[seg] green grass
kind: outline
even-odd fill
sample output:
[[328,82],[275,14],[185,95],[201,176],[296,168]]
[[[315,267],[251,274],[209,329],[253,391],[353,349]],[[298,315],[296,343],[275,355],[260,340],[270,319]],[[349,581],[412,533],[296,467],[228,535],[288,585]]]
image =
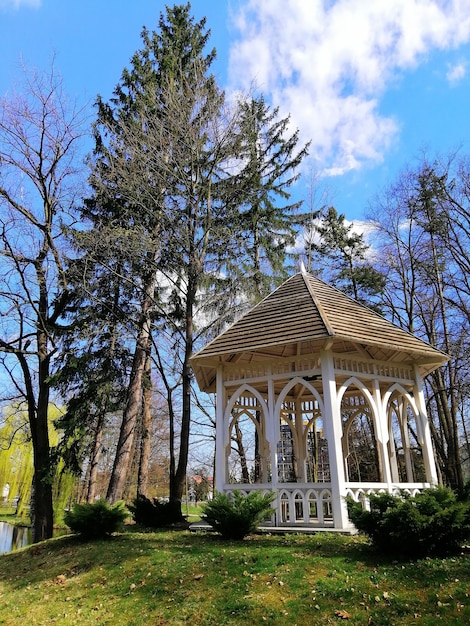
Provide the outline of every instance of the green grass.
[[173,626],[187,624],[192,626],[257,625],[263,624],[307,626],[340,623],[348,616],[346,623],[358,625],[444,624],[453,625],[470,623],[470,555],[466,553],[453,558],[424,560],[413,563],[400,563],[375,556],[362,538],[328,534],[308,535],[254,535],[241,542],[225,541],[213,534],[193,534],[187,531],[140,532],[135,526],[128,526],[126,531],[107,540],[86,543],[73,536],[63,537],[0,556],[0,624],[7,626],[48,625]]
[[202,512],[203,502],[196,503],[184,503],[182,506],[182,512],[186,517],[190,523],[192,523],[201,519]]
[[0,521],[8,522],[13,525],[30,525],[30,521],[29,514],[25,513],[21,518],[16,515],[16,507],[12,507],[0,506]]

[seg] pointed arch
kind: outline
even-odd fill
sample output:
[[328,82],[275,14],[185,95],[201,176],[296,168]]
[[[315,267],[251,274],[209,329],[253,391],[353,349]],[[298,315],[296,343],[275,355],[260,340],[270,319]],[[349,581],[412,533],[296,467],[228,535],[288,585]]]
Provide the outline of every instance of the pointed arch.
[[394,383],[383,395],[382,402],[384,411],[387,411],[389,400],[390,402],[391,397],[397,393],[407,398],[408,401],[413,410],[414,414],[417,416],[419,415],[419,411],[414,396],[408,391],[399,383]]
[[389,455],[392,474],[394,482],[401,483],[426,482],[426,471],[423,456],[424,439],[423,434],[424,426],[422,422],[423,418],[419,410],[414,396],[398,383],[394,383],[384,395],[383,401],[386,411],[389,433]]
[[[363,382],[355,376],[351,376],[343,383],[338,392],[338,402],[340,406],[343,432],[341,441],[345,473],[349,482],[380,482],[383,478],[383,462],[380,455],[378,435],[379,415],[379,409],[373,395]],[[357,397],[346,397],[346,393],[353,387],[357,390]]]
[[259,391],[248,384],[242,384],[230,398],[226,406],[224,414],[224,435],[227,475],[230,481],[238,483],[241,479],[242,484],[265,482],[271,481],[269,444],[266,434],[267,430],[268,408],[266,401]]
[[256,398],[260,404],[261,410],[265,418],[269,414],[267,404],[260,392],[248,384],[244,384],[238,388],[234,394],[230,398],[226,406],[224,414],[224,437],[225,445],[228,445],[229,441],[230,427],[233,420],[232,411],[238,400],[246,394],[249,394]]
[[310,391],[315,399],[318,403],[320,413],[323,415],[324,413],[324,409],[323,400],[321,396],[314,386],[311,385],[310,382],[300,377],[294,377],[286,384],[280,392],[275,405],[275,415],[279,415],[281,411],[282,404],[289,391],[295,386],[299,384],[303,386]]
[[[322,396],[312,384],[300,376],[296,376],[283,387],[278,396],[275,406],[275,437],[278,442],[280,465],[278,461],[278,477],[280,482],[324,482],[330,479],[329,464],[328,443],[323,433],[324,405]],[[300,389],[295,395],[289,393],[293,391],[296,386]]]
[[367,387],[356,376],[352,376],[343,383],[339,389],[337,395],[338,403],[341,403],[344,395],[348,388],[355,386],[358,390],[362,392],[367,399],[373,411],[375,416],[377,415],[377,407],[374,399],[371,393]]

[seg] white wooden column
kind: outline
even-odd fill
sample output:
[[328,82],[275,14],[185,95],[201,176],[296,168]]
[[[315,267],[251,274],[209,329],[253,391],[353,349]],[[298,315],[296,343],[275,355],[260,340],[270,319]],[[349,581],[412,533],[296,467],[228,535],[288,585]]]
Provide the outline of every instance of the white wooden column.
[[[397,402],[399,419],[401,427],[403,451],[405,463],[407,482],[414,482],[415,480],[411,455],[410,435],[408,423],[408,403],[403,398],[399,398]],[[416,418],[417,425],[416,423],[417,429],[420,428],[418,422],[420,418],[418,415]]]
[[225,430],[228,426],[225,422],[224,418],[226,401],[226,395],[224,387],[223,374],[223,367],[218,365],[216,376],[216,435],[215,458],[215,490],[218,492],[223,492],[226,481],[226,473],[227,469],[225,445],[227,434]]
[[374,397],[377,421],[376,426],[377,430],[376,435],[379,446],[380,462],[382,473],[380,481],[388,484],[389,491],[391,491],[392,485],[391,465],[389,455],[389,440],[388,423],[386,409],[383,405],[380,388],[379,381],[374,378]]
[[280,502],[278,488],[278,462],[277,445],[279,438],[279,416],[275,415],[275,408],[276,402],[274,384],[272,376],[271,368],[269,368],[268,377],[268,395],[267,399],[268,415],[266,415],[266,436],[270,452],[271,478],[271,488],[277,494],[277,498],[273,505],[274,518],[272,520],[274,526],[280,523],[281,518]]
[[304,429],[301,398],[297,397],[294,400],[294,406],[295,410],[294,415],[294,426],[296,435],[295,440],[295,451],[297,463],[297,482],[303,483],[307,483],[307,478],[306,457],[307,453],[306,446],[304,446]]
[[276,402],[274,386],[274,382],[270,371],[268,375],[268,395],[267,400],[268,414],[266,417],[267,422],[266,427],[266,435],[270,450],[271,482],[273,490],[277,489],[278,483],[278,464],[277,445],[279,438],[279,416],[275,416],[275,406]]
[[343,529],[351,526],[349,521],[345,499],[346,489],[343,453],[342,448],[342,427],[340,407],[338,401],[333,357],[331,351],[325,351],[320,354],[323,391],[323,398],[325,414],[322,419],[328,442],[331,482],[334,527]]
[[425,401],[423,387],[423,381],[417,365],[414,366],[415,382],[414,394],[419,412],[419,416],[417,418],[420,422],[422,430],[422,451],[427,481],[432,485],[438,485],[438,479],[435,461],[430,430]]
[[[393,418],[391,405],[386,407],[387,428],[390,420],[389,447],[389,455],[392,481],[395,483],[400,483],[400,475],[398,465],[397,454],[397,444],[393,432]],[[396,418],[398,426],[400,429],[400,436],[401,438],[402,429],[400,424],[399,411],[398,405],[397,404],[396,414]]]

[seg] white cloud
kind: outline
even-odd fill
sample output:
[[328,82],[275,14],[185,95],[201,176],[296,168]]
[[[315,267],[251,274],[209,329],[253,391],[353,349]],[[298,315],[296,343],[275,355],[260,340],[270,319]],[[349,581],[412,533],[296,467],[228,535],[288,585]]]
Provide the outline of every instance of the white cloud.
[[23,7],[31,7],[36,8],[41,6],[41,0],[0,0],[0,9],[19,9]]
[[461,81],[466,75],[466,67],[464,63],[460,63],[449,67],[446,75],[447,79],[451,85],[454,85]]
[[305,139],[312,139],[311,154],[327,173],[336,174],[359,168],[364,161],[379,161],[398,132],[399,125],[395,119],[381,115],[379,110],[380,98],[401,72],[414,68],[433,50],[456,47],[470,39],[470,0],[246,0],[233,18],[239,36],[232,46],[230,57],[230,81],[233,88],[248,89],[252,81],[279,106],[283,115],[290,113],[294,127],[299,127]]

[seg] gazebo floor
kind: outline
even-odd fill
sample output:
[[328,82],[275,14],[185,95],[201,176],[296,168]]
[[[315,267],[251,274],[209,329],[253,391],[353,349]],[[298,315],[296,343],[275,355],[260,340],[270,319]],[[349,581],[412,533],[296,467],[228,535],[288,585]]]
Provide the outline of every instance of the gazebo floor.
[[[309,534],[324,533],[326,532],[347,535],[352,535],[357,534],[357,530],[353,527],[344,529],[339,529],[332,527],[324,527],[300,525],[271,526],[267,524],[258,526],[258,533],[269,534]],[[190,524],[189,529],[192,532],[213,532],[213,527],[203,521]]]

